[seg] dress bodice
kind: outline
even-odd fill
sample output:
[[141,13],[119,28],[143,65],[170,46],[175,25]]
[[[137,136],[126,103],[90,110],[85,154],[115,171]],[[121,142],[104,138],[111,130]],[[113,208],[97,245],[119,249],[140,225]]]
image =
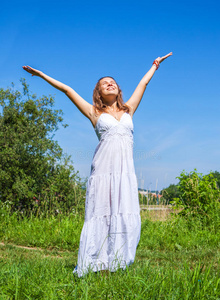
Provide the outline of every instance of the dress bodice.
[[111,137],[122,136],[127,136],[133,139],[133,122],[131,117],[128,113],[124,113],[119,121],[111,115],[107,113],[102,113],[99,118],[95,127],[95,131],[97,135],[99,140],[102,140],[108,137],[113,136]]

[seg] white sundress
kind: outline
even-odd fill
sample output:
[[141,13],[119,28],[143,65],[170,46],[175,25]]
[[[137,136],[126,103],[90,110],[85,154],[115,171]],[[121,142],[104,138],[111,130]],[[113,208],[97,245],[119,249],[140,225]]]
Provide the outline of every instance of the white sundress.
[[127,113],[124,113],[119,122],[111,115],[107,113],[102,113],[97,122],[95,129],[99,142],[94,154],[92,163],[90,176],[87,183],[85,210],[85,222],[81,233],[77,267],[73,272],[78,274],[79,278],[89,271],[95,271],[106,270],[115,271],[119,268],[125,268],[134,262],[136,250],[140,237],[141,223],[137,179],[135,172],[133,158],[133,124],[131,116]]

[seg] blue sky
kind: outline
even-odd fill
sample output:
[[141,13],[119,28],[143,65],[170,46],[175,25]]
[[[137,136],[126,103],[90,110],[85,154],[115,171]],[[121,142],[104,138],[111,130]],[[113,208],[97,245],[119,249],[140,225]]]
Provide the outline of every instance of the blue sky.
[[154,59],[172,51],[174,55],[163,62],[149,84],[139,107],[134,116],[134,159],[139,188],[161,189],[177,182],[176,178],[183,169],[189,172],[195,168],[200,172],[220,171],[220,123],[219,119],[220,103],[220,89],[219,78],[220,62],[219,58],[220,48],[220,1],[86,1],[80,2],[70,1],[12,1],[1,3],[0,22],[1,53],[0,58],[0,87],[7,88],[13,81],[17,89],[21,88],[19,78],[25,77],[32,92],[39,95],[55,95],[56,107],[64,111],[64,121],[69,124],[68,128],[59,130],[54,136],[66,153],[71,154],[74,165],[82,177],[89,176],[91,160],[98,141],[90,121],[83,116],[66,96],[39,78],[33,77],[22,69],[22,65],[29,65],[70,86],[78,92],[83,98],[92,104],[92,92],[97,81],[101,76],[110,75],[115,77],[123,92],[125,102],[129,98],[139,81],[149,69]]

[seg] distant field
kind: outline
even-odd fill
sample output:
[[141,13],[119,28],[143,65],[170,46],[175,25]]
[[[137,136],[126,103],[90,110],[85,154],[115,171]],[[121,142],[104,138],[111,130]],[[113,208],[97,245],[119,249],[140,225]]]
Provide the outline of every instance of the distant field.
[[171,205],[140,205],[141,211],[143,216],[145,215],[153,221],[164,221],[171,217],[172,214],[176,214],[177,213],[176,209],[175,211]]

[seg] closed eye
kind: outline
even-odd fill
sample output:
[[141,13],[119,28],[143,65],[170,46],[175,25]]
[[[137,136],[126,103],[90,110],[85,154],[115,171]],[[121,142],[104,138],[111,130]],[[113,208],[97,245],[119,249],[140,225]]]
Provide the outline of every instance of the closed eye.
[[103,85],[107,84],[111,84],[115,85],[117,84],[113,81],[109,82],[105,81],[101,84]]

